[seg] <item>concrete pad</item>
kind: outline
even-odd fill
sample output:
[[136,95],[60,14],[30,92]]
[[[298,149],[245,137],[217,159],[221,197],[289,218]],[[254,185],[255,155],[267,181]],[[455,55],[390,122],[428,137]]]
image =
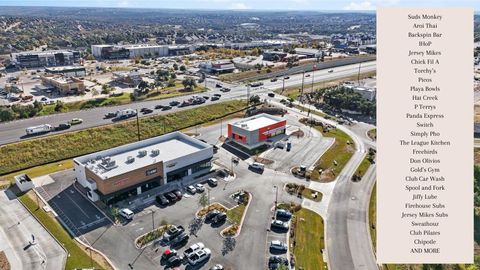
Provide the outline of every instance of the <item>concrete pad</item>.
[[49,176],[51,175],[43,175],[45,176],[41,176],[32,178],[32,181],[35,187],[38,187],[50,184],[54,182],[54,180]]

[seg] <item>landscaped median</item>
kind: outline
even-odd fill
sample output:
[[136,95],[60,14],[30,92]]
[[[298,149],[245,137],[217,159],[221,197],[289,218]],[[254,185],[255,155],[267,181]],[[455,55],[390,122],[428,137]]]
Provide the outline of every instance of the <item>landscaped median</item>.
[[[93,128],[51,136],[0,146],[0,174],[4,174],[31,167],[67,159],[137,141],[137,127],[135,119],[115,124]],[[246,101],[235,100],[226,102],[213,104],[163,115],[158,115],[145,118],[141,118],[139,122],[141,139],[144,139],[183,129],[225,117],[231,114],[242,110],[246,108]]]
[[[68,234],[68,233],[52,215],[44,211],[42,207],[37,205],[35,201],[30,196],[28,192],[19,196],[18,198],[25,206],[37,219],[60,243],[64,247],[68,253],[65,269],[86,269],[91,267],[91,262],[89,254],[86,248],[80,244]],[[114,269],[98,254],[92,252],[94,260],[94,265],[95,269]]]
[[316,202],[320,202],[322,198],[322,193],[318,192],[307,187],[304,186],[306,185],[301,185],[293,183],[288,183],[285,185],[285,189],[289,194],[307,198]]
[[135,239],[135,246],[140,249],[151,244],[156,240],[162,237],[162,235],[173,225],[161,225],[161,226],[156,228],[156,229],[142,235]]

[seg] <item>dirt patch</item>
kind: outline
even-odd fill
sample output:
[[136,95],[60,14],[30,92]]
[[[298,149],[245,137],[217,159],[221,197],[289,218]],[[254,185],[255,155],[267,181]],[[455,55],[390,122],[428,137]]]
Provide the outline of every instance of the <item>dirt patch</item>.
[[291,135],[292,136],[299,138],[305,137],[303,136],[305,135],[304,132],[302,130],[299,130],[292,132]]
[[8,260],[4,252],[2,251],[0,251],[0,270],[10,270],[11,268]]
[[274,161],[269,159],[264,158],[256,156],[255,158],[254,156],[254,161],[257,162],[262,163],[266,165],[270,165],[274,163]]

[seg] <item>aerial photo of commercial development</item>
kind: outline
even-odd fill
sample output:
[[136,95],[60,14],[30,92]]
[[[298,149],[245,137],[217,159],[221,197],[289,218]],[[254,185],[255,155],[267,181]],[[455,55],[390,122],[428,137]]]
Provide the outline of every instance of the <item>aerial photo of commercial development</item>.
[[[376,222],[376,16],[374,11],[321,12],[298,6],[299,11],[283,10],[281,6],[257,10],[245,9],[241,6],[205,9],[186,5],[184,9],[155,7],[99,7],[94,4],[80,7],[54,7],[56,2],[27,1],[31,6],[0,6],[0,270],[58,269],[236,269],[371,270],[480,269],[477,265],[378,265],[375,256]],[[480,85],[478,81],[474,98],[480,103]],[[480,80],[479,58],[476,58],[476,79]],[[220,1],[191,1],[199,4]],[[476,57],[480,50],[480,43],[476,43]],[[476,175],[480,182],[480,166]]]

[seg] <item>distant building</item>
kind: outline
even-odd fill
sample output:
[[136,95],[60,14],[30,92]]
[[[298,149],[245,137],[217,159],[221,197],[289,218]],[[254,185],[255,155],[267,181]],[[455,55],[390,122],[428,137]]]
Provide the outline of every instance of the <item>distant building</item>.
[[82,77],[86,75],[86,71],[85,67],[81,66],[66,66],[62,67],[49,67],[45,68],[45,72],[51,74],[59,74],[68,77]]
[[51,50],[49,51],[32,51],[16,53],[12,53],[11,57],[13,62],[16,66],[28,68],[44,67],[57,66],[62,66],[73,65],[80,62],[80,54],[78,51],[68,50]]
[[179,132],[174,132],[168,134],[124,145],[79,157],[74,159],[75,172],[78,183],[87,189],[87,195],[90,200],[95,201],[101,200],[108,205],[132,196],[138,195],[156,187],[172,183],[180,183],[185,180],[190,180],[211,170],[211,161],[213,157],[213,146]]
[[181,55],[190,54],[193,50],[191,46],[182,46],[184,45],[176,46],[161,45],[139,44],[132,45],[92,45],[91,48],[93,56],[98,59],[106,59],[110,60],[117,59],[124,59],[140,57],[161,57]]
[[295,54],[302,56],[303,56],[306,58],[318,58],[322,57],[323,53],[322,51],[318,49],[306,48],[295,48]]
[[268,114],[263,113],[239,121],[232,124],[228,124],[228,139],[249,149],[253,149],[268,143],[268,140],[272,138],[286,133],[286,119]]
[[57,90],[62,94],[81,94],[85,92],[85,86],[83,80],[78,79],[73,77],[67,77],[55,75],[46,75],[40,77],[43,85],[55,88]]
[[263,54],[263,60],[268,61],[276,62],[281,61],[283,61],[287,55],[287,53],[282,51],[265,51]]
[[235,68],[234,64],[230,61],[223,60],[225,61],[220,61],[201,63],[200,65],[200,69],[204,72],[209,73],[220,74],[225,73],[229,73],[234,72]]
[[113,72],[113,80],[118,83],[126,85],[130,87],[135,87],[141,82],[142,78],[140,74],[141,73],[131,71],[129,72]]

